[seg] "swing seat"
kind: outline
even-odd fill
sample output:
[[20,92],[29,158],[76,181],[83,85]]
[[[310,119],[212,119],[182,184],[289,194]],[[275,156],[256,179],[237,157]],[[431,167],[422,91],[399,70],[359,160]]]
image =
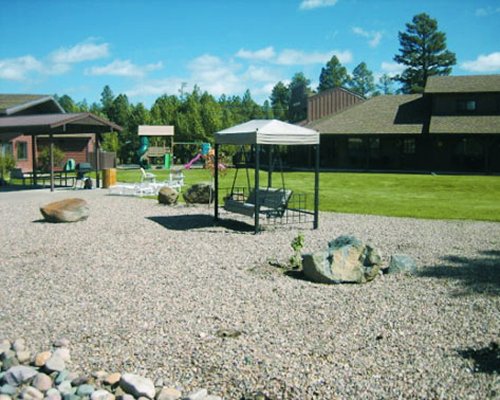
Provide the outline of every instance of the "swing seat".
[[[292,195],[292,191],[290,190],[274,188],[268,187],[270,188],[259,188],[259,200],[260,202],[259,213],[264,214],[268,217],[282,217],[288,205],[288,203]],[[243,202],[234,199],[231,196],[225,200],[224,209],[227,211],[253,217],[255,212],[256,193],[254,188],[252,189],[247,199]]]

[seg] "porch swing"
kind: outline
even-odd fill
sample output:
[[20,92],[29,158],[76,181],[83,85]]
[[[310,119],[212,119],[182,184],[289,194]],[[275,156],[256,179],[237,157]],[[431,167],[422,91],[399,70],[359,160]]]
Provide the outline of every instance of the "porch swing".
[[[274,169],[276,162],[276,157],[272,162],[271,159],[272,146],[269,147],[269,178],[267,187],[252,188],[250,182],[249,167],[248,158],[243,146],[241,146],[239,154],[243,155],[244,163],[244,167],[246,172],[247,192],[243,191],[237,189],[236,184],[239,170],[241,169],[239,165],[236,165],[236,169],[229,195],[224,198],[224,209],[229,212],[235,213],[251,217],[257,212],[264,215],[268,218],[280,218],[284,215],[293,192],[290,190],[286,189],[285,185],[282,160],[279,157],[279,164],[282,184],[281,188],[275,188],[271,187],[271,175]],[[256,206],[257,197],[259,200],[258,208]],[[248,193],[247,197],[244,196]]]
[[214,161],[215,167],[214,181],[215,185],[214,208],[214,218],[215,222],[219,221],[219,178],[218,174],[219,152],[220,145],[251,145],[254,151],[255,171],[253,189],[251,186],[248,171],[248,162],[245,162],[247,173],[248,196],[243,192],[237,193],[235,187],[237,176],[233,180],[231,192],[224,201],[224,207],[227,211],[253,217],[255,233],[260,232],[260,224],[259,219],[262,214],[275,220],[283,222],[281,217],[291,211],[289,204],[292,194],[291,190],[286,189],[284,182],[283,171],[281,167],[282,188],[272,188],[272,161],[269,162],[270,168],[267,187],[261,188],[259,181],[260,161],[260,150],[262,146],[283,145],[288,146],[309,145],[314,147],[316,153],[314,168],[314,212],[301,211],[314,215],[313,226],[314,230],[318,227],[319,213],[319,133],[316,131],[276,120],[251,120],[244,123],[225,129],[214,134],[215,143],[214,147],[215,153]]

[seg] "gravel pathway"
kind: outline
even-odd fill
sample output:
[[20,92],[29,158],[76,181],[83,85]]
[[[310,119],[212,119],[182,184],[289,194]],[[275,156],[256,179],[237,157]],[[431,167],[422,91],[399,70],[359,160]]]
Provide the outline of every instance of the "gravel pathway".
[[[33,353],[46,348],[56,339],[64,336],[70,340],[74,370],[90,372],[100,370],[137,373],[189,391],[201,388],[230,400],[261,391],[272,399],[489,398],[500,397],[498,355],[500,324],[500,223],[461,221],[438,221],[327,213],[320,214],[320,230],[314,231],[308,226],[269,230],[257,235],[228,226],[212,227],[209,207],[166,207],[149,200],[105,195],[105,190],[69,192],[28,191],[0,194],[0,338],[25,338]],[[384,275],[369,284],[332,286],[310,283],[270,265],[269,261],[285,262],[291,254],[290,243],[300,230],[305,234],[305,252],[324,248],[327,242],[343,234],[352,234],[379,247],[387,260],[390,254],[405,253],[415,258],[420,266],[418,277]],[[71,224],[41,223],[40,204],[76,195],[88,201],[91,215],[87,221]]]

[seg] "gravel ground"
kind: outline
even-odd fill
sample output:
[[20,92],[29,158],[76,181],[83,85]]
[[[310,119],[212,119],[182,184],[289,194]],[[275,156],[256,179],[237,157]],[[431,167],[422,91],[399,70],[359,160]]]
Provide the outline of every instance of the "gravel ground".
[[[415,398],[484,399],[500,397],[498,354],[500,323],[500,223],[464,221],[438,221],[327,213],[320,214],[320,229],[313,231],[310,225],[268,230],[256,236],[235,226],[212,227],[209,207],[166,207],[149,200],[105,195],[105,190],[69,192],[28,191],[0,194],[0,338],[25,338],[32,351],[47,349],[56,338],[66,337],[71,341],[72,369],[90,372],[100,370],[137,373],[189,391],[202,387],[229,400],[262,390],[272,399],[348,399]],[[390,254],[403,253],[414,257],[420,266],[418,277],[384,275],[365,285],[326,285],[310,283],[270,265],[269,260],[285,262],[291,254],[290,242],[301,230],[305,236],[305,252],[324,248],[327,242],[343,234],[352,234],[379,247],[387,260]],[[89,201],[91,215],[87,221],[71,224],[42,223],[39,205],[76,195]]]

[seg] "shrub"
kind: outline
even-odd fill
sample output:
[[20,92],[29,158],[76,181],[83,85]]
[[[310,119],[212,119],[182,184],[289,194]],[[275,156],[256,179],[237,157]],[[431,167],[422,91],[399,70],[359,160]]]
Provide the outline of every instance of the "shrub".
[[0,153],[0,169],[1,177],[3,178],[14,168],[16,164],[15,160],[12,155],[8,154],[2,155]]
[[[38,169],[45,171],[50,171],[50,149],[48,146],[43,148],[39,151],[38,158]],[[53,151],[54,166],[62,166],[63,161],[65,157],[65,153],[58,147],[54,146]]]

